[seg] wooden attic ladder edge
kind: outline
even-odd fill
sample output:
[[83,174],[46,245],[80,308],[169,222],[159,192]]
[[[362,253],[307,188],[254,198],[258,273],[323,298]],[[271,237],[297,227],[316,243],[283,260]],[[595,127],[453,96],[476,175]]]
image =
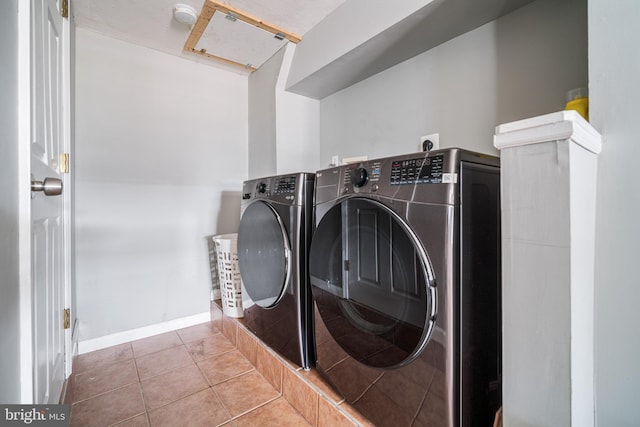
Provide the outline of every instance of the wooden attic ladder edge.
[[191,51],[195,52],[195,47],[206,29],[212,17],[216,10],[210,7],[205,3],[199,15],[197,20],[190,33],[184,46],[184,50]]
[[301,37],[274,25],[268,23],[228,5],[223,4],[213,0],[206,0],[204,4],[201,12],[184,46],[184,50],[191,52],[232,65],[241,67],[249,70],[253,72],[257,68],[225,58],[208,53],[203,50],[197,50],[196,46],[209,24],[215,12],[218,11],[225,14],[232,14],[242,21],[274,34],[279,34],[288,40],[294,43],[300,43]]

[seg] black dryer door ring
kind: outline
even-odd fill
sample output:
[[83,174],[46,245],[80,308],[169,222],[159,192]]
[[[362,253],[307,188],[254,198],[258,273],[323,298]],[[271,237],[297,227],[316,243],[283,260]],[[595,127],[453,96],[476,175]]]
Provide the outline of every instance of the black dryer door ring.
[[257,201],[246,207],[242,214],[238,232],[238,258],[240,271],[245,290],[254,303],[264,308],[274,307],[280,300],[286,291],[292,275],[291,250],[287,231],[281,217],[270,203],[263,201]]

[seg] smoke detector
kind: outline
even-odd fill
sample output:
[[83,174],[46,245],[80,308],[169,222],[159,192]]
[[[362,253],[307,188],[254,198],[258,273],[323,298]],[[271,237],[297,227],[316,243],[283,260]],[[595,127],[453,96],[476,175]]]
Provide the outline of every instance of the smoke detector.
[[188,5],[184,4],[175,4],[173,10],[174,18],[179,22],[190,26],[194,24],[197,20],[198,14],[196,10],[192,7]]

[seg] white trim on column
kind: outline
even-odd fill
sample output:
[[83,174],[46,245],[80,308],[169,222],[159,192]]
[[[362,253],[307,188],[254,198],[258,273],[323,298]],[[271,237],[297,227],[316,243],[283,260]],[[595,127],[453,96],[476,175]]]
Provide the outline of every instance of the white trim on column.
[[494,146],[500,150],[504,148],[553,141],[569,139],[588,150],[596,154],[600,153],[602,149],[601,136],[580,114],[572,110],[566,110],[522,120],[500,125],[496,127],[494,139]]

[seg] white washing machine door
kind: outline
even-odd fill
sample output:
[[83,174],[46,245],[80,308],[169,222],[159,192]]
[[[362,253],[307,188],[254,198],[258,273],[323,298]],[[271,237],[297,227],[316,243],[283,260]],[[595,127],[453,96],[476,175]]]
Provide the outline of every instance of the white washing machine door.
[[328,330],[341,347],[355,359],[367,365],[382,368],[400,367],[410,363],[426,346],[434,326],[437,306],[434,275],[429,259],[420,242],[400,216],[383,204],[372,199],[350,198],[335,205],[321,218],[313,238],[310,253],[310,279],[315,302]]
[[238,263],[244,287],[250,298],[259,306],[266,308],[275,306],[285,293],[291,272],[291,252],[289,240],[281,218],[273,207],[265,201],[258,201],[249,205],[242,214],[238,234]]

